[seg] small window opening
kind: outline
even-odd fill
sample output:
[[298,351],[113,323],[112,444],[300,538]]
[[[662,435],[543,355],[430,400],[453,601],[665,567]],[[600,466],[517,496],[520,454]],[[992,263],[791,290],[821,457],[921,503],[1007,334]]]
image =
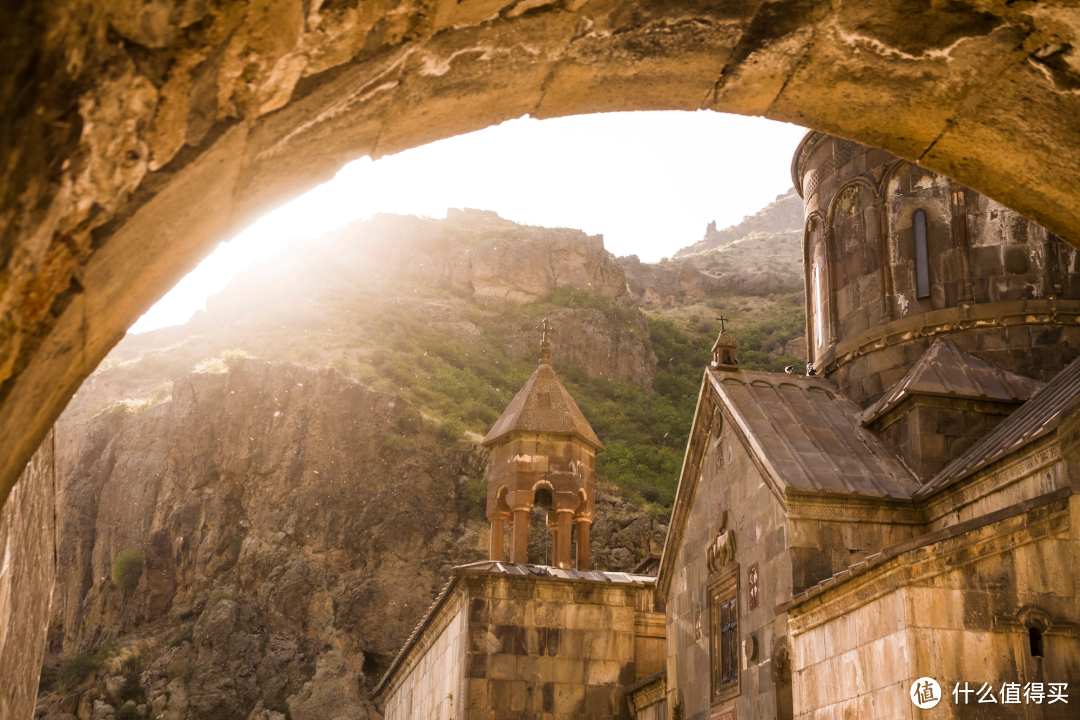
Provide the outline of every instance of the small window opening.
[[1031,626],[1029,629],[1030,653],[1032,657],[1044,657],[1043,644],[1043,635],[1040,629]]
[[924,210],[920,209],[914,213],[913,224],[915,247],[917,296],[920,299],[930,297],[927,238],[927,227],[926,214]]

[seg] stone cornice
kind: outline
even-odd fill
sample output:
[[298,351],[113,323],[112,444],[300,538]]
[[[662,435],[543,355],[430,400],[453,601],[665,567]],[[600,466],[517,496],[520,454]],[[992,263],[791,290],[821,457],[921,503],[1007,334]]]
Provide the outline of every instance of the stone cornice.
[[915,525],[920,526],[924,524],[923,515],[912,501],[852,496],[851,494],[837,495],[818,493],[807,493],[788,489],[786,495],[787,515],[789,519],[834,521],[839,522],[892,524],[897,525]]
[[1021,300],[1003,302],[981,303],[942,309],[906,317],[870,329],[825,350],[816,366],[827,375],[863,356],[900,344],[923,338],[995,327],[1008,327],[1022,325],[1080,325],[1080,301],[1056,300]]
[[1070,529],[1069,507],[1072,491],[1066,488],[997,512],[898,544],[821,583],[795,599],[776,608],[777,613],[787,612],[792,635],[797,635],[854,610],[898,589]]

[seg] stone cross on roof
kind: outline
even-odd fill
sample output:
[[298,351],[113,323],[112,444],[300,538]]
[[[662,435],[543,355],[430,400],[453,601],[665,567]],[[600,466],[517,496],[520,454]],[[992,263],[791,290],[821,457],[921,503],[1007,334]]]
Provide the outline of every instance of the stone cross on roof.
[[721,333],[725,332],[725,322],[728,320],[722,316],[720,316],[716,318],[716,319],[721,322]]
[[535,329],[540,331],[542,335],[541,351],[540,362],[550,364],[551,359],[550,350],[550,336],[554,334],[555,330],[553,326],[546,317]]

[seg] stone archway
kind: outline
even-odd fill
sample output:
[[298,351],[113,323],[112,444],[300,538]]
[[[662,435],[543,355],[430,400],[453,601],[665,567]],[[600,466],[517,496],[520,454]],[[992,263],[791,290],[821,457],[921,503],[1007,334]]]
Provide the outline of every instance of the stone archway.
[[540,118],[613,110],[710,109],[788,120],[887,150],[950,176],[1023,212],[1074,243],[1080,245],[1080,55],[1080,11],[1059,3],[939,0],[658,2],[562,0],[363,0],[151,0],[44,0],[2,8],[4,56],[13,70],[0,80],[0,158],[0,438],[0,499],[6,498],[17,476],[78,385],[139,316],[217,244],[253,218],[329,177],[346,162],[366,154],[376,157],[529,113]]

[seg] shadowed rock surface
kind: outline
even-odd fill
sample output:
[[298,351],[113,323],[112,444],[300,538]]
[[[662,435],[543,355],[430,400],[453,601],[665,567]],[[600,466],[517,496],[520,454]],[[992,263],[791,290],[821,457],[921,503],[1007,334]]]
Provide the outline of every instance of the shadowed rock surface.
[[[366,694],[444,584],[451,566],[486,558],[487,530],[482,496],[470,495],[470,481],[483,477],[486,453],[467,442],[444,437],[401,397],[370,390],[330,368],[318,370],[239,357],[217,371],[191,373],[174,381],[170,399],[136,413],[120,404],[86,422],[69,472],[59,484],[60,567],[48,650],[59,658],[109,649],[117,653],[83,683],[41,696],[39,709],[54,711],[72,690],[112,708],[131,698],[162,718],[263,718],[286,712],[294,718],[372,717]],[[627,570],[660,546],[666,527],[618,498],[599,501],[594,554],[596,567]],[[142,550],[138,579],[126,588],[116,584],[118,559],[134,547]],[[543,561],[539,541],[530,560]],[[125,656],[137,672],[123,673]]]

